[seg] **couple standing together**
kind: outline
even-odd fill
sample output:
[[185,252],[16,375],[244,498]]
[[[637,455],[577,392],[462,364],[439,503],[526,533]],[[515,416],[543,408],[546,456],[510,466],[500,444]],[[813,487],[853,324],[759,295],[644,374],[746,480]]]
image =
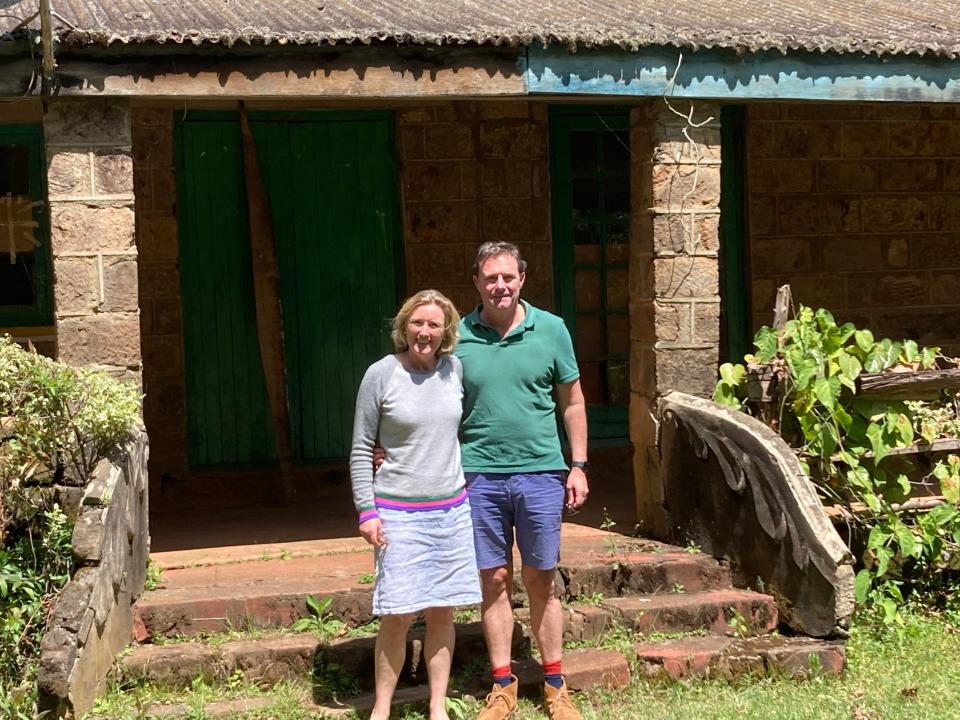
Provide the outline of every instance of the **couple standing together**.
[[[351,458],[351,477],[362,537],[375,546],[376,570],[373,613],[382,617],[375,653],[376,699],[371,720],[387,720],[397,679],[403,665],[407,631],[416,613],[423,610],[426,621],[424,652],[430,683],[430,720],[446,720],[445,699],[454,642],[453,607],[479,603],[494,684],[478,720],[505,720],[517,706],[518,680],[511,672],[513,550],[514,532],[522,561],[521,576],[529,597],[531,621],[543,664],[545,707],[552,720],[579,720],[561,673],[563,617],[554,585],[563,507],[578,508],[586,499],[587,424],[577,365],[570,336],[561,319],[520,300],[526,266],[516,245],[493,241],[479,246],[473,273],[481,304],[462,321],[452,303],[436,290],[424,290],[407,299],[392,322],[392,337],[396,351],[370,366],[358,392]],[[568,472],[560,447],[554,414],[559,406],[573,457]],[[373,471],[374,445],[384,448],[381,468]]]

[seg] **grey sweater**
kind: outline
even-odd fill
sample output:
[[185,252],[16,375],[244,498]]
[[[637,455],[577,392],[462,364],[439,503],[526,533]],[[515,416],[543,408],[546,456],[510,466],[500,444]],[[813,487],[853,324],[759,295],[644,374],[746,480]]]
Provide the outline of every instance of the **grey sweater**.
[[[354,500],[361,522],[377,516],[376,507],[405,510],[433,510],[452,506],[463,501],[465,485],[461,465],[458,431],[462,410],[462,366],[455,356],[443,356],[434,371],[420,373],[406,370],[395,355],[389,355],[368,367],[358,391],[350,463]],[[372,468],[372,451],[376,443],[385,449],[385,461],[375,474]]]

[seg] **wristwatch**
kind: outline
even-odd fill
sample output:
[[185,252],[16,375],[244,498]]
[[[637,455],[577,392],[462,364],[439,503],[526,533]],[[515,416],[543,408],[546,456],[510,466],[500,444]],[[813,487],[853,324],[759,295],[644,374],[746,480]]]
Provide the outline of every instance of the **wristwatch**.
[[586,474],[588,470],[589,465],[588,461],[571,461],[571,468],[578,468],[582,470]]

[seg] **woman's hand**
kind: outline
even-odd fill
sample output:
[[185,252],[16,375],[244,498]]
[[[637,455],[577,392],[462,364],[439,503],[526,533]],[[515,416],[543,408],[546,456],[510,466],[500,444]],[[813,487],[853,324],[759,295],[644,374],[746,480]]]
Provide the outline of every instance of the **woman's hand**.
[[377,547],[387,546],[387,541],[383,532],[381,520],[378,518],[372,518],[359,525],[359,530],[362,537],[370,544]]

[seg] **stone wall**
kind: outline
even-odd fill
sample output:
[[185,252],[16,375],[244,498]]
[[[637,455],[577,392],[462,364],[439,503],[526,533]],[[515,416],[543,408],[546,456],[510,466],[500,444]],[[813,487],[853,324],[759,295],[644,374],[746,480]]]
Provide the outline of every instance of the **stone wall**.
[[151,474],[158,482],[163,473],[182,478],[187,474],[186,448],[186,407],[183,363],[178,230],[176,214],[176,189],[172,108],[133,107],[131,115],[133,149],[137,247],[139,251],[140,328],[143,359],[144,417],[151,441]]
[[503,240],[519,244],[528,262],[528,278],[522,295],[534,304],[550,309],[554,307],[553,275],[550,224],[547,105],[513,99],[509,101],[459,101],[398,110],[396,128],[403,208],[407,293],[431,286],[449,295],[460,311],[469,311],[479,302],[471,277],[476,248],[482,241]]
[[940,345],[951,354],[960,354],[960,299],[954,289],[960,277],[960,112],[956,106],[843,104],[759,104],[749,107],[747,144],[751,285],[754,329],[771,321],[776,286],[789,282],[795,299],[810,306],[831,308],[839,321],[850,321],[871,328],[878,336],[911,337],[926,345]]
[[77,718],[91,709],[96,698],[106,688],[106,679],[117,655],[131,639],[133,627],[133,602],[143,590],[149,548],[147,473],[147,436],[139,431],[113,458],[101,460],[82,497],[72,539],[73,553],[77,570],[61,592],[54,606],[42,641],[38,685],[40,689],[40,709],[50,711],[53,716],[71,715]]
[[141,364],[137,280],[137,251],[134,242],[133,175],[129,106],[125,100],[48,100],[43,121],[47,155],[47,177],[54,276],[54,302],[59,360],[73,365],[98,367],[118,376],[139,381]]
[[703,126],[687,129],[695,144],[689,143],[683,133],[685,122],[658,102],[635,108],[631,113],[632,187],[630,293],[631,343],[630,435],[633,443],[638,518],[645,532],[662,537],[665,531],[657,440],[657,398],[673,389],[700,396],[710,396],[715,383],[719,341],[719,277],[718,272],[720,173],[719,107],[698,103],[693,118]]

